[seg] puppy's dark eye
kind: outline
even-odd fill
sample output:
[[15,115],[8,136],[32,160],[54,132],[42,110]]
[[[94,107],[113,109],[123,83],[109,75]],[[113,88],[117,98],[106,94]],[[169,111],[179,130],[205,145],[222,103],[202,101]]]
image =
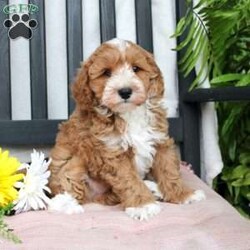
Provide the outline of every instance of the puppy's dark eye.
[[110,69],[105,69],[103,73],[103,75],[108,76],[106,77],[111,77],[112,73]]
[[132,66],[133,73],[134,72],[136,73],[141,70],[140,69],[138,66]]

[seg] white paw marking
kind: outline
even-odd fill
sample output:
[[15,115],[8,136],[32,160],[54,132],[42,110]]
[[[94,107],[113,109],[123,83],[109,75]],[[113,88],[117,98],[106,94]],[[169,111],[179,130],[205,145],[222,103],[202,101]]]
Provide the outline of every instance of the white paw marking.
[[140,207],[129,207],[125,209],[126,214],[128,214],[131,218],[142,221],[143,220],[147,220],[152,217],[158,214],[161,210],[161,209],[160,205],[156,202],[155,203],[151,203]]
[[206,199],[206,196],[203,190],[197,190],[183,202],[183,204],[190,204],[196,202],[201,201]]
[[48,209],[49,211],[58,212],[66,214],[76,214],[83,213],[84,211],[83,207],[78,203],[76,199],[66,192],[65,193],[56,195],[55,197],[51,199],[48,205]]
[[157,183],[156,183],[153,181],[148,180],[144,180],[144,182],[145,184],[152,193],[157,200],[162,200],[163,198],[163,196],[158,187]]

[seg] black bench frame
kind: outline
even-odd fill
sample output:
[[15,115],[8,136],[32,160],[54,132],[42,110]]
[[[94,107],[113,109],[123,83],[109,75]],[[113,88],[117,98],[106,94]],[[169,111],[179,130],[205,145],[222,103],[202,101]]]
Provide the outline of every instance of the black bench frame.
[[[34,33],[33,37],[30,41],[30,62],[32,66],[30,74],[31,80],[31,98],[32,120],[28,121],[11,121],[10,65],[10,46],[6,28],[0,25],[0,145],[14,145],[53,144],[54,142],[58,124],[62,120],[48,120],[47,116],[46,57],[44,5],[44,0],[29,0],[29,3],[33,3],[39,7],[39,12],[31,15],[39,22],[39,28]],[[239,100],[249,100],[250,92],[250,87],[240,88],[206,89],[198,89],[188,93],[188,90],[194,76],[193,72],[189,77],[184,79],[179,73],[179,101],[180,118],[169,118],[170,128],[170,133],[181,146],[182,159],[192,164],[196,173],[200,175],[200,140],[199,131],[200,109],[200,103],[210,101]],[[81,8],[81,0],[66,0],[67,31],[68,83],[70,84],[82,59],[82,31]],[[137,43],[149,51],[153,52],[152,22],[151,11],[151,0],[135,0],[136,21],[137,33]],[[99,0],[100,6],[100,17],[101,41],[103,42],[116,36],[115,4],[115,0]],[[185,13],[186,9],[185,4],[185,0],[176,1],[176,10],[177,22]],[[70,96],[70,91],[68,92],[69,106],[68,113],[70,114],[74,108],[74,103]],[[0,10],[8,4],[8,0],[0,0]],[[0,23],[1,25],[6,17],[1,12],[0,17]],[[183,52],[179,52],[178,57],[181,57]]]

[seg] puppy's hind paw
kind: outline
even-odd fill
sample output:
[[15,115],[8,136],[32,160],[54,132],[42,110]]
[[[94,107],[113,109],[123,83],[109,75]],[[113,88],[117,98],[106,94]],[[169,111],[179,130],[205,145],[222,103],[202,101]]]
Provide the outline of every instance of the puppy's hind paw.
[[152,217],[156,215],[161,211],[161,207],[160,207],[159,203],[155,202],[156,203],[151,203],[144,205],[140,207],[129,207],[125,209],[126,214],[128,214],[131,218],[142,221],[143,220],[147,220]]
[[183,203],[184,204],[189,204],[204,200],[206,199],[206,196],[203,190],[197,190],[193,192]]
[[48,205],[48,210],[53,212],[57,212],[67,214],[76,214],[83,213],[84,211],[83,207],[78,203],[76,199],[66,192],[65,193],[56,195],[55,197],[51,199]]
[[144,180],[144,183],[148,188],[154,196],[156,200],[163,200],[163,196],[158,187],[157,183],[153,181],[148,180]]

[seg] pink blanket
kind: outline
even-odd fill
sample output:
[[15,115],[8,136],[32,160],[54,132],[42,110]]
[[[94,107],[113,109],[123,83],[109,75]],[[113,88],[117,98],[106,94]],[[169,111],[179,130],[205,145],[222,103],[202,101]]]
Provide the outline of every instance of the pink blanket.
[[78,215],[69,215],[55,214],[44,211],[29,212],[7,218],[6,220],[9,225],[24,243],[16,245],[10,242],[4,240],[0,245],[0,250],[11,249],[16,250],[20,249],[27,250],[31,249],[50,250],[56,249],[60,250],[85,249],[90,250],[113,249],[126,250],[130,249],[137,250],[171,250],[180,249],[187,250],[204,249],[213,250],[217,249],[226,250],[250,250],[250,222],[240,216],[237,211],[218,195],[208,187],[198,178],[184,169],[182,173],[187,184],[197,189],[202,189],[206,192],[207,200],[191,205],[178,205],[165,203],[161,203],[162,209],[161,213],[147,222],[142,222],[136,221],[128,217],[118,206],[112,207],[91,204],[85,205],[85,213]]

